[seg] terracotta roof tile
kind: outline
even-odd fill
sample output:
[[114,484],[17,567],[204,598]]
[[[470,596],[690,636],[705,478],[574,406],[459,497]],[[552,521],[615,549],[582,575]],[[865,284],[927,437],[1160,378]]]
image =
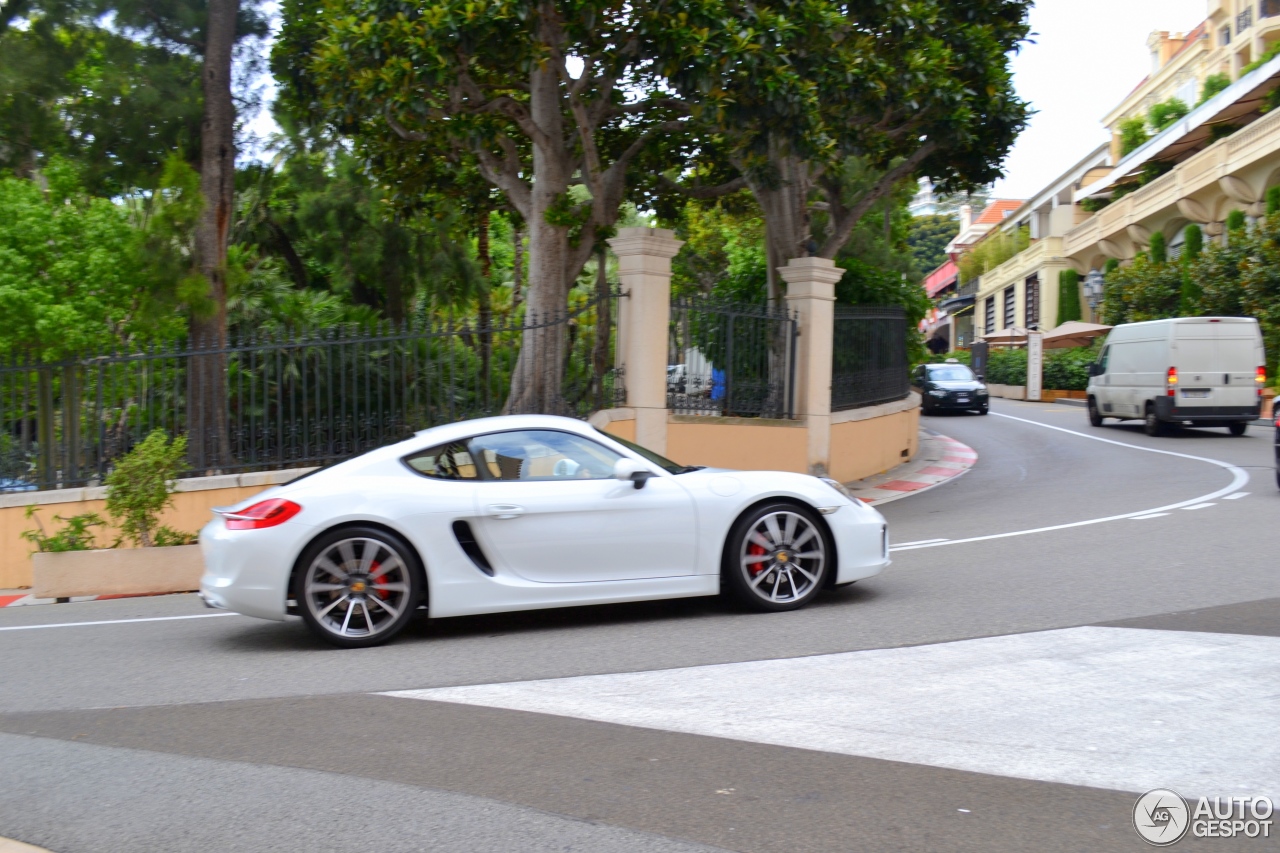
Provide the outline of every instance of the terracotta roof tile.
[[974,224],[997,224],[1003,222],[1008,215],[1025,203],[1023,200],[995,200],[974,220]]

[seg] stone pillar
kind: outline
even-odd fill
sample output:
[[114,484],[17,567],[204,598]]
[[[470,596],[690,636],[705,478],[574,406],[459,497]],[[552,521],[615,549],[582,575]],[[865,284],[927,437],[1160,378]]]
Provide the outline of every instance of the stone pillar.
[[798,316],[799,330],[795,376],[795,415],[806,420],[808,440],[808,466],[811,474],[826,476],[830,458],[831,410],[835,285],[845,272],[828,259],[813,257],[793,258],[786,267],[778,269],[787,286],[786,300],[789,308]]
[[670,313],[671,259],[683,245],[670,230],[649,228],[622,228],[608,243],[618,258],[621,289],[625,296],[619,313],[618,344],[619,363],[623,370],[627,406],[636,412],[636,442],[660,454],[666,452],[667,422],[666,376]]

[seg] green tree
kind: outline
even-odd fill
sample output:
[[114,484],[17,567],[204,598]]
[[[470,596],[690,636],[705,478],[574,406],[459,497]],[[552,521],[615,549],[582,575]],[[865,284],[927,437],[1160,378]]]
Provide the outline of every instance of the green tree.
[[1149,256],[1153,263],[1158,264],[1163,264],[1167,262],[1167,243],[1164,234],[1158,231],[1151,235],[1149,249]]
[[945,247],[959,234],[959,222],[956,217],[943,215],[928,215],[912,218],[908,239],[917,268],[926,273],[935,269],[947,261]]
[[1187,226],[1184,232],[1184,245],[1180,261],[1182,268],[1182,282],[1180,312],[1183,316],[1193,316],[1202,294],[1197,274],[1194,269],[1203,252],[1203,231],[1198,225],[1192,224]]
[[1229,88],[1231,84],[1231,80],[1229,75],[1225,73],[1209,74],[1204,80],[1200,97],[1197,106],[1206,102],[1221,92]]
[[1188,114],[1189,108],[1184,102],[1176,98],[1171,98],[1165,101],[1152,105],[1148,112],[1147,121],[1153,132],[1158,133],[1166,129]]
[[1121,134],[1121,156],[1127,156],[1135,151],[1147,142],[1150,138],[1147,129],[1146,120],[1140,116],[1135,116],[1120,122],[1118,126]]
[[1079,273],[1070,268],[1061,271],[1059,275],[1059,285],[1057,325],[1061,325],[1067,322],[1082,320],[1082,313],[1079,284],[1080,278]]

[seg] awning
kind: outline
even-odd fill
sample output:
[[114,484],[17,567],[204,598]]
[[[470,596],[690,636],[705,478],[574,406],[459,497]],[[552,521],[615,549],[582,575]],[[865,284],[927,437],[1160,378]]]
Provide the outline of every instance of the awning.
[[1080,346],[1088,346],[1095,339],[1106,334],[1111,330],[1112,326],[1075,321],[1069,321],[1045,333],[1043,339],[1045,348],[1066,348]]
[[932,297],[949,286],[956,283],[958,276],[958,268],[954,261],[948,260],[927,276],[924,283],[927,296]]
[[940,303],[939,309],[945,311],[949,314],[954,315],[967,308],[972,308],[976,300],[976,296],[972,295],[965,296],[957,296],[949,298]]

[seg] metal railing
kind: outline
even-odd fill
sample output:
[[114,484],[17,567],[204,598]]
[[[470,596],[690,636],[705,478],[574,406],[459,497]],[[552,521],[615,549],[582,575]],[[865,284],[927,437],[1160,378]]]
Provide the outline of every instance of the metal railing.
[[1251,7],[1246,7],[1242,12],[1238,14],[1236,24],[1236,31],[1237,35],[1243,33],[1253,25],[1253,11]]
[[[495,321],[483,326],[472,320],[420,320],[397,326],[351,327],[244,335],[224,347],[200,348],[180,343],[92,354],[53,363],[18,359],[0,363],[0,491],[23,491],[101,483],[115,461],[156,427],[188,438],[188,475],[325,465],[410,436],[417,430],[462,419],[504,413],[543,413],[582,416],[619,403],[623,388],[612,358],[617,295],[608,295],[557,315]],[[531,342],[539,357],[523,350]]]
[[904,308],[897,306],[837,306],[835,310],[833,346],[832,411],[841,411],[904,399],[909,393],[909,368],[907,352],[907,325]]
[[704,298],[677,298],[672,300],[668,353],[667,405],[676,414],[775,418],[792,419],[797,329],[797,319],[784,309]]

